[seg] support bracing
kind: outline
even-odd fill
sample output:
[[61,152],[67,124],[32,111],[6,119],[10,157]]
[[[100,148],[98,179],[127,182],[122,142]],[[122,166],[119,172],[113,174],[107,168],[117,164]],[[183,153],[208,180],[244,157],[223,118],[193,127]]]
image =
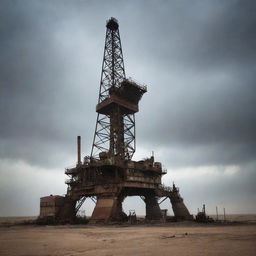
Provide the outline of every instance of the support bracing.
[[76,204],[75,211],[77,213],[81,207],[84,202],[85,202],[86,198],[86,196],[84,196],[79,199],[81,200],[78,200]]
[[158,204],[159,204],[159,205],[165,201],[168,197],[163,198]]

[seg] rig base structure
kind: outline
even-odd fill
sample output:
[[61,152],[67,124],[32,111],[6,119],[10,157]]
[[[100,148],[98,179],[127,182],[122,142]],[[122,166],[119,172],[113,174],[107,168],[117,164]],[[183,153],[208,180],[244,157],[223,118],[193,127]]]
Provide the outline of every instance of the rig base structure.
[[65,173],[71,177],[66,182],[68,185],[68,191],[66,197],[54,196],[50,196],[41,198],[40,211],[40,218],[49,218],[50,215],[57,223],[70,222],[74,222],[76,214],[79,209],[85,200],[90,198],[94,200],[96,204],[89,222],[100,222],[104,223],[115,222],[122,222],[128,220],[127,214],[123,212],[122,204],[125,198],[129,196],[140,196],[145,203],[146,213],[145,217],[147,221],[163,221],[163,217],[159,205],[159,200],[163,198],[161,201],[168,199],[172,205],[172,209],[176,220],[193,220],[193,216],[189,212],[183,201],[178,189],[173,183],[173,187],[166,187],[161,184],[161,176],[166,173],[159,162],[154,162],[154,157],[140,161],[125,160],[118,163],[113,159],[106,158],[80,164],[73,168],[66,169]]

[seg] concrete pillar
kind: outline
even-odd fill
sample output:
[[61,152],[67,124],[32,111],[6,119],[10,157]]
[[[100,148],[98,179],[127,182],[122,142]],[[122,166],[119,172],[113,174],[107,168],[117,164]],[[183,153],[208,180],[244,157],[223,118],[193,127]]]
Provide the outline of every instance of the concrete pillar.
[[190,214],[188,210],[183,201],[183,200],[178,193],[172,193],[172,194],[170,198],[171,203],[175,218],[178,220],[193,220],[193,215]]
[[110,197],[106,196],[102,197],[97,198],[97,202],[92,215],[91,220],[96,221],[102,221],[107,222],[111,220],[113,215],[117,210],[118,206],[117,208],[118,201],[117,203],[117,197],[109,196]]
[[162,216],[160,208],[156,198],[154,194],[150,194],[145,196],[146,212],[146,219],[149,220],[161,220],[162,218]]
[[123,212],[122,207],[123,197],[119,196],[102,196],[97,199],[97,202],[92,215],[91,220],[93,222],[97,222],[97,221],[101,222],[120,221],[124,221],[127,219],[127,215]]

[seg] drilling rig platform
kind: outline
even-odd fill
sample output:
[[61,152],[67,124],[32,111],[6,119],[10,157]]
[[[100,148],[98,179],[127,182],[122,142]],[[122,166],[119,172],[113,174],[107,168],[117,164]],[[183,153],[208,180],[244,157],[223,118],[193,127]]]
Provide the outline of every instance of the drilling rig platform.
[[96,106],[97,118],[91,154],[81,159],[81,137],[77,136],[77,164],[72,168],[66,169],[64,173],[70,177],[66,182],[68,186],[66,196],[52,196],[42,197],[40,203],[40,214],[39,219],[52,218],[57,222],[72,222],[75,218],[78,211],[81,206],[87,198],[91,198],[96,204],[90,219],[91,222],[100,222],[123,221],[127,220],[127,215],[123,212],[122,203],[127,196],[140,196],[145,203],[146,209],[146,219],[150,221],[153,220],[162,221],[162,215],[159,204],[169,198],[176,220],[189,220],[193,219],[185,205],[177,187],[173,183],[173,187],[166,187],[162,185],[161,178],[167,171],[163,168],[161,163],[155,161],[153,156],[140,161],[133,161],[132,158],[135,151],[135,113],[139,111],[139,102],[144,94],[147,90],[146,86],[142,86],[130,79],[126,79],[118,21],[114,18],[110,18],[106,24],[106,33],[104,53],[98,102]]

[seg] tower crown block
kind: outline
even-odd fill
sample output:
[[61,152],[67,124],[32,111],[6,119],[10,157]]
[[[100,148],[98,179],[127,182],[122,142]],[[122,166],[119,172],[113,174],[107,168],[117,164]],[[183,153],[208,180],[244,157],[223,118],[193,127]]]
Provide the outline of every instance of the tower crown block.
[[119,106],[122,114],[133,114],[137,112],[138,112],[138,103],[144,93],[147,91],[146,86],[141,86],[132,81],[133,80],[124,79],[118,87],[114,86],[110,87],[109,90],[109,97],[104,100],[96,106],[96,111],[101,114],[110,115],[113,111],[113,109],[117,106]]
[[116,19],[112,17],[107,21],[106,27],[111,30],[117,30],[119,27],[117,19]]

